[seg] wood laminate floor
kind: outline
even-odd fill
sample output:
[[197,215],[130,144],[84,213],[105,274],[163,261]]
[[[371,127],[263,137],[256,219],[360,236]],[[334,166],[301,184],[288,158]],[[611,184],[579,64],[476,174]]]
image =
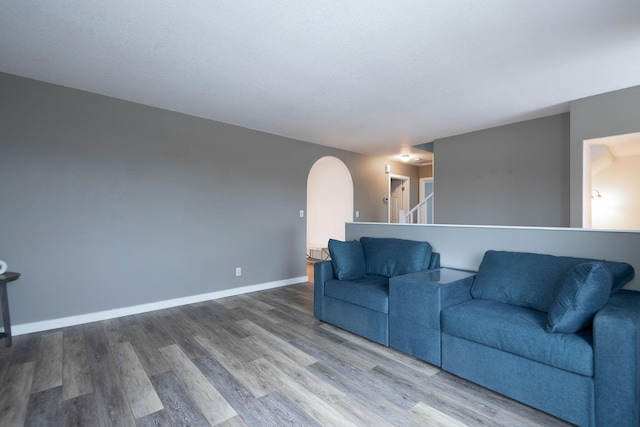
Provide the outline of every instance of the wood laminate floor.
[[15,337],[13,348],[0,343],[0,426],[210,426],[316,426],[325,425],[348,426],[558,426],[566,424],[550,416],[444,372],[431,365],[318,321],[312,314],[312,284],[296,285],[126,317]]

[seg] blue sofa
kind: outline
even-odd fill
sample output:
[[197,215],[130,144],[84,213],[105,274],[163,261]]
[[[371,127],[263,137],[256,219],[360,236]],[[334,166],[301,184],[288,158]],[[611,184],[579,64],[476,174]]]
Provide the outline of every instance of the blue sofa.
[[619,290],[634,277],[633,267],[624,263],[515,252],[487,251],[465,301],[442,309],[440,317],[442,333],[442,369],[581,426],[640,426],[640,293]]
[[439,267],[439,253],[433,252],[430,243],[399,239],[362,237],[360,241],[342,242],[332,239],[328,242],[331,261],[317,262],[314,267],[314,315],[319,319],[384,345],[389,346],[389,279],[393,277]]
[[[620,289],[634,277],[634,269],[627,263],[506,251],[487,251],[475,277],[440,285],[418,283],[421,272],[391,277],[389,294],[391,310],[390,344],[403,343],[398,349],[440,366],[447,371],[580,426],[640,426],[640,293]],[[368,320],[358,314],[352,318],[349,305],[342,305],[332,316],[340,319],[336,325],[359,334]],[[414,312],[399,316],[409,320],[393,328],[394,316],[404,309]],[[419,344],[416,349],[406,346],[413,335]],[[316,271],[316,281],[326,276]]]

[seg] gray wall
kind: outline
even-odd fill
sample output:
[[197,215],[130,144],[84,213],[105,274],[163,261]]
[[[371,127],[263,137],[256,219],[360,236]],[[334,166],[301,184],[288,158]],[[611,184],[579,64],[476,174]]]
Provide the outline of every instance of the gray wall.
[[570,222],[572,227],[583,227],[583,140],[629,133],[640,132],[640,86],[634,87],[581,99],[571,102],[570,107],[571,114],[570,163],[570,187],[571,191],[570,204]]
[[457,224],[531,226],[569,226],[569,220],[569,114],[557,115],[436,140],[434,144],[434,210],[435,222],[439,224]]
[[[388,189],[383,159],[329,148],[0,73],[0,258],[8,262],[11,270],[23,273],[20,280],[8,286],[14,325],[97,312],[218,291],[297,278],[305,275],[306,219],[299,217],[299,210],[306,209],[306,179],[313,162],[326,155],[338,157],[348,166],[354,180],[354,206],[363,221],[386,221],[386,206],[381,202]],[[393,166],[394,172],[417,178],[418,168],[398,163]],[[242,277],[235,277],[236,266],[242,267]]]
[[492,227],[482,226],[423,225],[350,223],[346,225],[346,239],[358,239],[363,236],[403,238],[429,242],[435,251],[440,252],[442,266],[476,271],[485,252],[490,249],[539,253],[590,258],[626,262],[632,265],[636,272],[636,278],[624,287],[640,291],[640,233],[623,231],[600,231],[579,229],[559,228]]

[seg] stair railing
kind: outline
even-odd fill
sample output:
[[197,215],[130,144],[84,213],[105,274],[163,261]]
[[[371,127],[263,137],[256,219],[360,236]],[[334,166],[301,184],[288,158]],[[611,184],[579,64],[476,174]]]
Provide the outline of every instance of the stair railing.
[[[408,212],[400,211],[400,223],[407,223],[426,224],[430,223],[433,224],[433,202],[429,206],[429,201],[433,201],[434,192],[432,192],[421,202],[413,208]],[[429,222],[429,218],[432,220]]]

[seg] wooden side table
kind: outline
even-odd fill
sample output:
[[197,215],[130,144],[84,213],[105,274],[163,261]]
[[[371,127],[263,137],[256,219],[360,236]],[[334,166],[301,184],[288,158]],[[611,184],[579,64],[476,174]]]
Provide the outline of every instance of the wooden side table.
[[6,346],[12,346],[12,340],[9,307],[7,291],[7,283],[18,279],[21,274],[14,272],[6,272],[0,275],[0,301],[3,319],[4,332],[0,334],[0,338],[6,338]]

